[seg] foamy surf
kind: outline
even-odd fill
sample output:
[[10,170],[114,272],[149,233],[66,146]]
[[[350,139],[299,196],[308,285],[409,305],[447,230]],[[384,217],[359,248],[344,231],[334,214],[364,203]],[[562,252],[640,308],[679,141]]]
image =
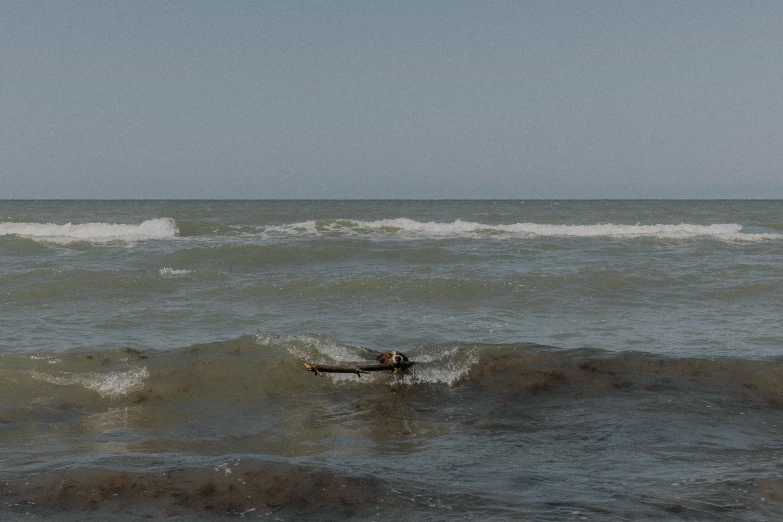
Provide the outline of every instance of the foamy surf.
[[[388,383],[393,385],[438,384],[453,386],[466,377],[471,368],[478,362],[478,350],[473,346],[446,345],[433,347],[425,353],[419,353],[419,349],[404,350],[411,360],[417,363],[409,374],[399,376]],[[330,338],[311,335],[277,335],[258,333],[253,337],[256,343],[267,348],[274,346],[281,347],[301,362],[332,365],[349,365],[361,363],[374,364],[374,356],[363,348],[344,345]],[[370,384],[379,380],[388,380],[388,373],[377,373],[363,376],[359,379],[353,374],[323,374],[336,383],[357,383]]]
[[326,236],[335,235],[434,239],[467,238],[517,239],[547,237],[600,238],[632,239],[637,238],[649,238],[665,240],[677,240],[701,238],[708,238],[725,241],[783,240],[783,233],[753,233],[745,232],[742,225],[734,223],[702,225],[684,223],[678,224],[629,225],[606,223],[584,225],[542,224],[529,222],[509,224],[489,224],[457,220],[450,222],[425,222],[404,218],[368,221],[344,219],[324,221],[310,221],[265,227],[263,233],[267,236]]
[[49,223],[29,223],[7,222],[0,223],[0,235],[15,235],[41,242],[60,244],[69,244],[77,242],[84,242],[98,244],[117,242],[135,242],[149,240],[167,239],[175,237],[179,232],[174,220],[169,218],[159,218],[145,221],[137,225],[133,224],[118,224],[101,222],[78,224],[67,223],[61,225]]
[[289,354],[302,361],[320,364],[340,364],[358,361],[357,355],[362,353],[361,349],[344,345],[328,337],[304,334],[300,335],[285,335],[267,334],[258,332],[253,337],[255,343],[266,348],[276,347],[285,349]]
[[124,371],[105,373],[90,372],[85,374],[80,374],[68,372],[56,375],[31,370],[30,375],[36,379],[60,386],[82,386],[98,393],[102,398],[115,399],[122,397],[132,392],[142,390],[145,380],[149,378],[149,371],[143,367],[137,367]]

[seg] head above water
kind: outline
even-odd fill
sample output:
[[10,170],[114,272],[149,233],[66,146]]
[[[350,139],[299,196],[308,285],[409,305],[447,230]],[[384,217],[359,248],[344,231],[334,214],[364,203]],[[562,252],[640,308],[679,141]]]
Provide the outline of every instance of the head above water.
[[377,355],[376,360],[380,363],[384,365],[393,365],[400,364],[404,362],[408,361],[408,357],[404,354],[400,352],[394,351],[387,351],[381,353]]

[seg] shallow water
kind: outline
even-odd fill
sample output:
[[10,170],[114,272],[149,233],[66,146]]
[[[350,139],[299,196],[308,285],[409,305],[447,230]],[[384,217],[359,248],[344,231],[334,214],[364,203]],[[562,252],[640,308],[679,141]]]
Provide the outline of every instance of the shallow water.
[[[777,520],[783,512],[783,411],[783,338],[781,334],[783,210],[781,202],[333,202],[0,202],[0,453],[3,487],[0,511],[8,518],[75,520],[135,520],[139,517],[313,519],[652,520]],[[416,364],[409,375],[313,375],[302,364],[372,363],[365,348],[404,350]]]

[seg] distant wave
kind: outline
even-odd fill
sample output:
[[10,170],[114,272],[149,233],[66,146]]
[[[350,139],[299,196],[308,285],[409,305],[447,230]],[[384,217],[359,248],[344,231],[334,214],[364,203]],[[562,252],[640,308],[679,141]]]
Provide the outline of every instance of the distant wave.
[[[259,226],[254,234],[246,231],[238,236],[246,238],[260,235],[267,238],[296,237],[342,237],[351,236],[368,238],[431,239],[520,239],[546,237],[581,238],[609,238],[624,239],[647,238],[666,240],[677,240],[707,238],[724,241],[758,241],[783,239],[783,233],[767,232],[746,232],[740,224],[722,224],[700,225],[683,223],[679,224],[629,225],[605,223],[582,225],[526,223],[494,224],[456,220],[452,222],[417,221],[409,218],[397,218],[371,221],[346,219],[314,220],[278,225]],[[139,224],[90,223],[80,224],[65,224],[8,222],[0,222],[0,235],[14,235],[44,243],[67,244],[82,242],[101,244],[117,242],[132,242],[173,238],[181,233],[176,221],[169,218],[158,218],[145,221]],[[222,238],[236,235],[225,231],[226,226],[209,231]],[[173,272],[162,275],[180,275]]]
[[6,222],[0,223],[0,235],[15,235],[41,242],[46,242],[60,244],[69,244],[77,242],[99,243],[122,242],[132,242],[155,239],[164,239],[176,237],[178,229],[174,220],[169,218],[159,218],[145,221],[138,225],[130,224],[91,223],[79,224],[66,223],[62,225],[54,224]]
[[339,220],[309,221],[264,228],[264,233],[270,235],[355,235],[360,236],[377,235],[431,238],[495,238],[499,239],[545,237],[564,237],[587,238],[599,237],[622,238],[687,239],[705,237],[728,241],[783,240],[783,233],[745,233],[741,224],[718,224],[706,225],[684,224],[626,225],[608,223],[583,225],[525,223],[505,224],[487,224],[457,220],[451,223],[423,222],[405,218],[370,221],[354,220]]
[[167,267],[162,268],[158,271],[162,276],[167,277],[173,277],[191,274],[192,272],[191,270],[181,269],[174,269]]

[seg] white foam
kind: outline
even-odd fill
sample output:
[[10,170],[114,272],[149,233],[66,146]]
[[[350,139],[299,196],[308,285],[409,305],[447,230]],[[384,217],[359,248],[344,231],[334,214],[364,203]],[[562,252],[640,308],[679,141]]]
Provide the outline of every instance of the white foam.
[[[424,364],[414,366],[411,373],[388,380],[389,373],[380,372],[369,375],[364,375],[358,380],[355,374],[327,373],[323,375],[336,383],[345,384],[371,384],[378,381],[382,381],[392,385],[437,384],[452,386],[465,377],[472,367],[479,361],[478,351],[471,347],[453,346],[455,347],[440,347],[436,350],[410,357],[411,361]],[[260,346],[283,346],[292,356],[303,362],[338,365],[343,364],[355,364],[366,358],[366,364],[375,364],[374,357],[357,348],[342,345],[329,338],[307,335],[279,335],[258,333],[253,337]]]
[[174,277],[186,275],[193,273],[191,270],[181,269],[181,270],[164,267],[159,271],[162,276],[167,277]]
[[254,339],[257,344],[264,346],[282,346],[292,355],[298,359],[320,364],[338,364],[346,362],[355,362],[357,357],[357,351],[338,343],[330,338],[307,335],[280,335],[256,333]]
[[264,228],[264,235],[270,236],[289,235],[343,235],[417,238],[490,238],[501,239],[547,237],[597,238],[602,237],[623,239],[646,237],[660,239],[677,239],[710,238],[727,241],[783,240],[783,234],[771,233],[746,233],[740,224],[723,224],[701,225],[683,223],[679,224],[629,225],[605,223],[601,224],[577,225],[527,223],[501,224],[488,224],[458,220],[450,223],[417,221],[407,218],[397,218],[371,221],[353,220],[308,221]]
[[145,379],[149,378],[149,371],[144,367],[137,367],[128,370],[108,373],[98,373],[92,372],[85,374],[64,373],[59,375],[53,375],[36,371],[29,371],[34,378],[58,385],[80,385],[95,391],[103,398],[115,399],[136,391],[143,389]]
[[121,242],[134,242],[148,240],[174,238],[179,231],[174,220],[169,218],[160,218],[145,221],[138,225],[130,224],[95,223],[75,224],[69,223],[61,225],[55,224],[4,222],[0,224],[0,235],[16,235],[42,242],[61,244],[70,244],[76,242],[100,243]]
[[474,349],[458,347],[442,348],[415,357],[416,362],[425,364],[414,367],[412,373],[402,378],[402,384],[424,383],[431,384],[443,384],[452,386],[467,375],[471,368],[479,361],[478,352]]

